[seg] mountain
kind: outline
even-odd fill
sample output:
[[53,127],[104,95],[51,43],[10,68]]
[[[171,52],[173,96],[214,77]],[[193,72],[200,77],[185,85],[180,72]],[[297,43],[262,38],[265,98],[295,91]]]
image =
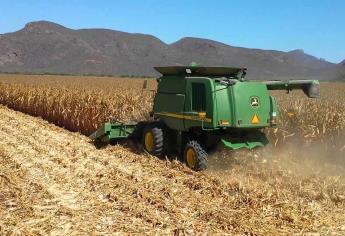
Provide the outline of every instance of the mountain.
[[211,40],[187,37],[171,44],[166,44],[156,37],[149,35],[123,32],[105,29],[85,29],[73,30],[51,22],[40,21],[29,23],[19,31],[0,35],[0,71],[5,72],[55,73],[74,74],[122,75],[143,76],[154,76],[159,75],[151,67],[156,66],[179,65],[187,65],[193,62],[207,66],[239,66],[248,68],[248,73],[251,78],[303,78],[332,79],[339,76],[339,65],[334,64],[307,54],[302,50],[297,50],[286,52],[271,50],[250,49],[239,47],[235,47]]
[[338,79],[343,80],[345,81],[345,60],[344,60],[340,63],[339,64],[339,69],[338,76],[339,74]]

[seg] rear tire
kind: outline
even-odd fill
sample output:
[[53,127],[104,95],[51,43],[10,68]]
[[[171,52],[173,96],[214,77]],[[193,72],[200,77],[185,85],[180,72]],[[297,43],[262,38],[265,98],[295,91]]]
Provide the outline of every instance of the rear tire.
[[207,153],[197,141],[189,141],[186,146],[184,152],[184,160],[187,166],[192,169],[196,171],[199,171],[207,169],[207,159],[208,155]]
[[164,153],[164,139],[163,128],[160,127],[159,124],[149,124],[144,128],[142,140],[144,150],[150,154],[153,155],[158,156],[162,156]]

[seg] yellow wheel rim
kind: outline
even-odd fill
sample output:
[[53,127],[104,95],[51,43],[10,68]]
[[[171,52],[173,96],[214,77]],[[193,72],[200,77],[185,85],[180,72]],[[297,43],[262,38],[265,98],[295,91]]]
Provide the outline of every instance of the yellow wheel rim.
[[190,168],[194,168],[196,164],[197,160],[197,156],[195,150],[193,148],[189,148],[186,153],[186,160],[187,164]]
[[145,144],[145,148],[148,152],[152,152],[154,148],[154,139],[153,135],[151,131],[148,131],[145,135],[145,140],[144,138]]

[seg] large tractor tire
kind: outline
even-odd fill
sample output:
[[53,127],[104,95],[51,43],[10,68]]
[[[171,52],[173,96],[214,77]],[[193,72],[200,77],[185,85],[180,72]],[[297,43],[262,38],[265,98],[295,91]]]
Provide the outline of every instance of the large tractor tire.
[[208,155],[207,153],[197,141],[189,141],[186,145],[184,152],[184,160],[187,166],[192,169],[196,171],[206,170],[207,166],[207,159]]
[[165,144],[163,129],[159,124],[150,124],[145,127],[143,133],[142,141],[144,150],[150,154],[153,155],[157,156],[161,156],[163,155],[165,150],[164,151]]

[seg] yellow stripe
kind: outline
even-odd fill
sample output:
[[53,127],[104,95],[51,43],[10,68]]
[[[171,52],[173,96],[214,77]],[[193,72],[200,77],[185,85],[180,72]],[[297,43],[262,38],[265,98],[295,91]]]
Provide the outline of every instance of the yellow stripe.
[[[184,119],[197,121],[201,121],[201,119],[199,117],[186,115],[178,114],[174,113],[162,112],[160,113],[154,113],[157,115],[167,116],[180,119]],[[213,121],[209,118],[205,118],[204,121],[208,122],[212,122]]]

